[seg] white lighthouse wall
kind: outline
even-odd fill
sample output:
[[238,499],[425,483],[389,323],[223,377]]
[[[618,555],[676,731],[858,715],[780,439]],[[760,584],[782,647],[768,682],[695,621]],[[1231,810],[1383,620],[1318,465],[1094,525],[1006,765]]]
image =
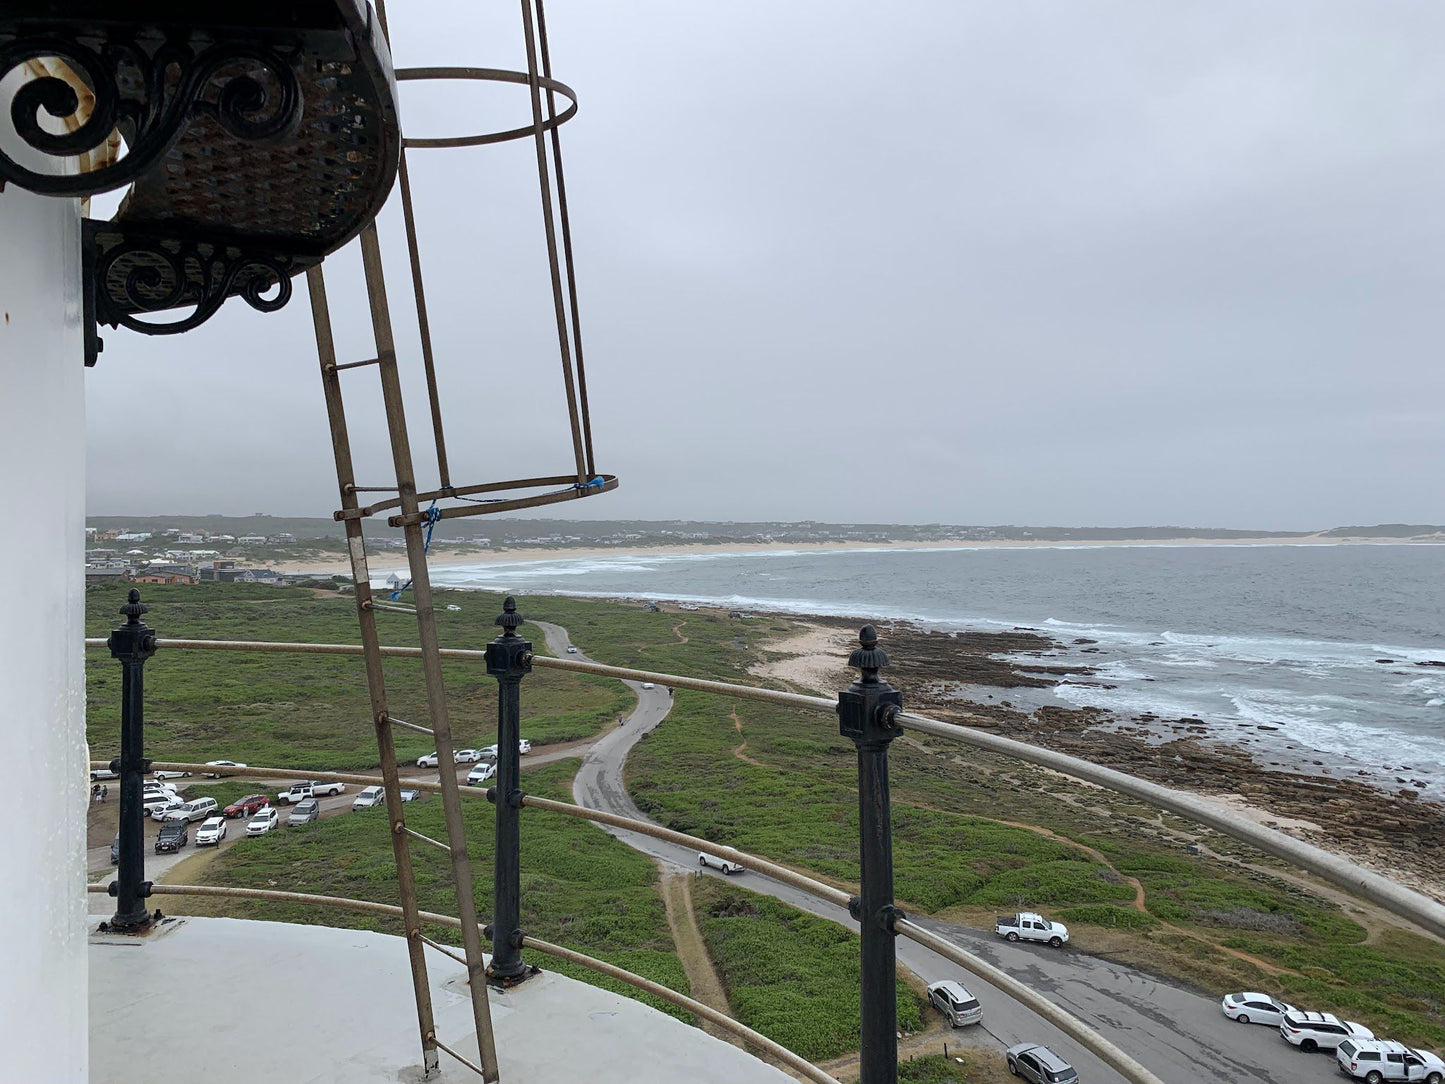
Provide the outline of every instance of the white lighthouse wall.
[[[82,1082],[87,1076],[87,943],[85,917],[87,779],[83,668],[85,451],[78,200],[34,196],[11,184],[0,195],[0,474],[4,479],[0,563],[7,573],[0,603],[0,743],[6,769],[5,830],[0,837],[0,1052],[0,1080]],[[0,145],[18,158],[8,123],[11,84],[0,89]]]

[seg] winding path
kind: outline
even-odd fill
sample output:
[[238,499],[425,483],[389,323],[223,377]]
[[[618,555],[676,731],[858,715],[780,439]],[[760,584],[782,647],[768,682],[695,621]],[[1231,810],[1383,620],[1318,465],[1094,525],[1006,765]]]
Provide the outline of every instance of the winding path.
[[[992,935],[953,924],[918,917],[918,923],[1001,968],[1091,1024],[1126,1049],[1169,1084],[1311,1084],[1335,1077],[1333,1062],[1323,1055],[1306,1055],[1282,1042],[1274,1028],[1235,1024],[1223,1016],[1216,999],[1176,986],[1131,968],[1077,952],[1003,942]],[[1085,1081],[1120,1082],[1118,1075],[1010,997],[925,948],[900,937],[897,947],[899,961],[927,982],[950,978],[963,982],[985,1004],[985,1019],[979,1030],[1003,1048],[1022,1041],[1043,1042],[1072,1060]],[[640,682],[623,682],[638,695],[638,707],[624,722],[588,747],[574,782],[574,798],[580,805],[644,820],[623,783],[623,765],[633,745],[665,719],[673,702],[666,688],[642,689]],[[748,872],[735,883],[856,930],[857,926],[845,910],[762,875]],[[630,846],[680,870],[698,871],[697,852],[632,832],[604,828]],[[570,641],[562,627],[538,621],[552,653],[563,656]],[[977,1041],[982,1037],[971,1029],[954,1032],[949,1042]],[[708,868],[704,875],[723,876]]]

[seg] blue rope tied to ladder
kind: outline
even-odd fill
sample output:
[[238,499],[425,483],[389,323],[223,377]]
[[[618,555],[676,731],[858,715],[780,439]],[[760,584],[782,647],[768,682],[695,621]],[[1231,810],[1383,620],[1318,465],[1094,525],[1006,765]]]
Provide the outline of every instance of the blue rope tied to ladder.
[[[424,557],[429,551],[435,526],[442,518],[442,511],[436,505],[434,500],[425,514],[426,530],[424,542]],[[389,601],[396,602],[403,593],[412,586],[412,580],[408,579],[408,581],[390,594]]]

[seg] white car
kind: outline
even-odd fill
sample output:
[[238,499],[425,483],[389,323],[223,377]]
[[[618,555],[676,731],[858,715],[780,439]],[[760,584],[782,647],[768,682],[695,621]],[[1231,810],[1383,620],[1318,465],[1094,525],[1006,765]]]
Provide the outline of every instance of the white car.
[[409,802],[419,800],[422,795],[422,791],[418,789],[403,789],[400,793],[401,802]]
[[144,807],[155,821],[164,821],[171,812],[181,809],[186,804],[179,798],[172,795],[145,802]]
[[1296,1010],[1283,1014],[1280,1025],[1280,1033],[1285,1040],[1306,1052],[1313,1052],[1317,1050],[1335,1050],[1340,1043],[1348,1039],[1374,1039],[1373,1031],[1355,1022],[1343,1021],[1332,1014]]
[[427,767],[433,768],[438,767],[439,761],[438,755],[435,751],[418,758],[416,763],[418,767],[428,768]]
[[699,866],[704,867],[711,867],[719,870],[726,875],[743,872],[744,867],[737,863],[701,851],[698,856]]
[[375,807],[383,804],[385,800],[385,792],[382,786],[369,786],[362,789],[353,800],[353,810]]
[[[454,761],[457,763],[476,763],[482,760],[485,755],[485,751],[474,749],[463,749],[454,751]],[[491,755],[495,756],[495,746]]]
[[1296,1007],[1279,1001],[1265,994],[1254,992],[1225,994],[1220,1005],[1225,1016],[1238,1022],[1248,1024],[1252,1023],[1278,1027],[1285,1013],[1296,1011]]
[[89,774],[90,780],[94,782],[105,780],[110,780],[119,778],[119,773],[110,769],[109,767],[91,769]]
[[525,755],[531,752],[532,744],[528,739],[519,739],[518,748],[519,755]]
[[496,774],[497,768],[495,762],[481,762],[471,769],[466,779],[467,785],[476,785],[484,782]]
[[645,690],[649,690],[655,688],[655,684],[652,682],[645,682],[641,684],[641,688]]
[[155,796],[169,796],[173,797],[177,795],[176,787],[169,783],[147,782],[143,784],[143,797],[148,798]]
[[480,759],[485,759],[496,760],[499,755],[499,746],[494,744],[479,751],[480,755]]
[[578,648],[574,646],[569,645],[566,650],[568,654],[573,654],[578,653]]
[[195,846],[210,845],[216,845],[227,836],[227,819],[222,816],[214,816],[205,820],[197,830],[195,838]]
[[190,773],[176,770],[157,770],[152,773],[155,780],[161,781],[176,778],[184,778],[189,777]]
[[1445,1078],[1445,1061],[1431,1052],[1410,1048],[1396,1041],[1346,1039],[1340,1042],[1336,1050],[1338,1067],[1344,1075],[1376,1084],[1385,1081],[1418,1081],[1427,1084],[1440,1084]]
[[276,828],[279,824],[279,813],[275,808],[268,805],[258,810],[248,823],[245,830],[247,836],[258,836],[266,833]]
[[[206,762],[208,766],[216,767],[245,768],[247,764],[226,760],[215,760]],[[222,773],[216,773],[206,772],[201,774],[207,778],[220,778]]]
[[949,980],[932,983],[928,988],[929,1001],[942,1013],[953,1028],[981,1023],[982,1011],[980,1001],[958,982]]

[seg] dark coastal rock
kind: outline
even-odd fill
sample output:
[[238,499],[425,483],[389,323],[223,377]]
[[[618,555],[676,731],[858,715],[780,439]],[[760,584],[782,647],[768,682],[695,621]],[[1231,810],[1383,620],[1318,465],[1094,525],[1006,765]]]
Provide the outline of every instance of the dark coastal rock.
[[1439,660],[1424,660],[1415,662],[1415,666],[1426,667],[1434,667],[1445,668],[1445,661]]
[[1279,731],[1281,727],[1264,724],[1257,724],[1255,728],[1262,731]]
[[1075,638],[1072,642],[1077,645],[1092,645],[1098,643],[1097,640],[1086,638]]
[[1396,660],[1385,658],[1380,658],[1375,660],[1376,663],[1381,664],[1393,664]]

